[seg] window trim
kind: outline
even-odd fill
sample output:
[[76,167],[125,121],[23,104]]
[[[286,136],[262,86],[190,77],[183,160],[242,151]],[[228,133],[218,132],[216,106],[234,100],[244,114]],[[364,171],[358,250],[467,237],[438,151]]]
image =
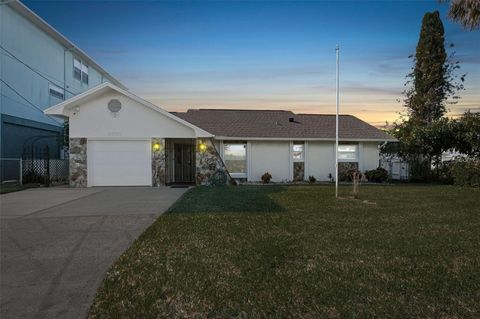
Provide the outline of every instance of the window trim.
[[[223,141],[221,144],[221,156],[225,166],[227,169],[229,173],[232,178],[247,178],[248,174],[248,160],[247,141],[226,141],[228,142]],[[225,146],[228,145],[232,145],[230,144],[242,145],[244,146],[245,152],[245,160],[244,158],[245,164],[245,171],[244,173],[236,172],[232,172],[228,169],[225,158]]]

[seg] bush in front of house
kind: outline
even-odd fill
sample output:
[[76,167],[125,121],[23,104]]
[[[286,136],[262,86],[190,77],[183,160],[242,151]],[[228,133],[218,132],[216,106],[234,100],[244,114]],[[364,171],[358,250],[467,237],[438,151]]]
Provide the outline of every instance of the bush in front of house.
[[365,172],[365,176],[369,182],[373,182],[378,183],[386,182],[388,179],[388,171],[380,167],[376,168],[378,169],[369,170]]
[[454,180],[452,172],[453,165],[455,164],[455,161],[447,161],[437,165],[439,166],[435,169],[437,174],[438,181],[442,184],[450,185],[454,184]]
[[218,170],[210,177],[209,182],[211,186],[225,186],[227,183],[228,179],[227,174],[223,171]]
[[362,174],[359,170],[354,167],[353,167],[343,171],[339,172],[339,181],[344,182],[352,182],[353,180],[353,178],[356,173],[360,174],[360,180],[362,176]]
[[458,159],[452,164],[451,168],[451,172],[453,179],[455,185],[476,187],[480,187],[480,160],[472,159]]
[[309,183],[313,184],[316,183],[316,178],[313,176],[309,176]]
[[267,172],[261,176],[261,177],[263,184],[267,184],[270,183],[271,179],[272,179],[272,175],[268,172]]

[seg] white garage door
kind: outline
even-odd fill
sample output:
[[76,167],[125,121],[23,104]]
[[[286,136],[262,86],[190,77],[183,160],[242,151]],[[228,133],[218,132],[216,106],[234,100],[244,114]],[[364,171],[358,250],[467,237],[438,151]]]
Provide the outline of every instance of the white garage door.
[[146,185],[150,186],[152,184],[151,173],[151,153],[149,141],[94,141],[88,140],[87,151],[88,186],[141,186]]

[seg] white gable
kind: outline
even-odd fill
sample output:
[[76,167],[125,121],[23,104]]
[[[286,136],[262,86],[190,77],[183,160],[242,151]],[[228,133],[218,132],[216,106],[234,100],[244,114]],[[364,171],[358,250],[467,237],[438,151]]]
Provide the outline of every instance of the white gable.
[[[118,88],[109,83],[101,85],[54,106],[44,111],[46,114],[60,116],[69,118],[70,137],[82,137],[99,139],[106,138],[138,139],[155,137],[172,138],[188,138],[209,137],[213,136],[205,131],[128,92]],[[107,107],[111,100],[118,100],[122,106],[118,112],[113,112]]]

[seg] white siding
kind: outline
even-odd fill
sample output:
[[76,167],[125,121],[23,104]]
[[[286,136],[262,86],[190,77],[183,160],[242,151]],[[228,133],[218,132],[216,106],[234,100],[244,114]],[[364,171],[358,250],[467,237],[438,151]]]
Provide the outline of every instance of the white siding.
[[290,171],[292,170],[290,158],[290,142],[286,141],[249,141],[250,147],[246,150],[251,152],[247,156],[250,162],[248,166],[249,167],[248,178],[249,181],[260,181],[263,174],[269,171],[272,176],[272,182],[282,182],[290,180]]
[[313,176],[319,181],[329,181],[328,175],[330,174],[335,175],[335,143],[330,142],[310,141],[308,143],[308,151],[306,154],[306,170],[305,175],[308,180],[308,176]]
[[363,142],[365,143],[361,143],[361,150],[360,159],[361,163],[360,168],[363,171],[375,169],[379,166],[379,152],[378,143],[376,142],[369,143]]
[[[173,138],[195,138],[196,136],[193,129],[176,121],[125,96],[117,93],[107,93],[86,103],[85,103],[78,108],[78,113],[75,107],[71,110],[69,115],[70,125],[70,137],[104,138],[119,139],[141,139],[154,137]],[[116,117],[108,110],[107,106],[109,101],[115,98],[121,102],[122,106]]]

